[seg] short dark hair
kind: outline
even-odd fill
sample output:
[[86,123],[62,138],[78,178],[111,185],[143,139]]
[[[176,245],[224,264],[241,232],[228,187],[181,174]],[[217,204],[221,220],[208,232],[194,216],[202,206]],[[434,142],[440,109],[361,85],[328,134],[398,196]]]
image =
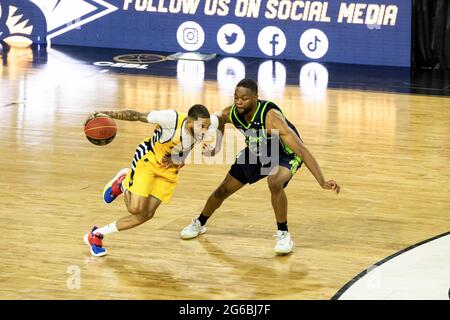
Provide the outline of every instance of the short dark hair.
[[251,79],[245,78],[238,83],[236,87],[242,87],[250,89],[253,93],[258,94],[258,87],[257,82]]
[[207,108],[203,105],[199,104],[195,104],[189,109],[188,113],[188,117],[192,118],[192,119],[196,120],[199,118],[210,118],[210,114]]

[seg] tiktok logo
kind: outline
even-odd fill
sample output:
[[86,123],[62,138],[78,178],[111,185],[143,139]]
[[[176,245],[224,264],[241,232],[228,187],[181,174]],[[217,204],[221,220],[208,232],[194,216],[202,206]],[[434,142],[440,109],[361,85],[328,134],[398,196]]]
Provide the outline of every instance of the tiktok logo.
[[272,57],[277,56],[283,53],[286,47],[286,37],[282,30],[276,27],[272,26],[268,26],[261,30],[258,36],[258,45],[261,51],[266,55]]
[[302,35],[300,39],[300,48],[303,54],[307,57],[311,59],[319,59],[323,57],[328,51],[329,47],[329,42],[327,37],[325,33],[318,29],[307,29]]

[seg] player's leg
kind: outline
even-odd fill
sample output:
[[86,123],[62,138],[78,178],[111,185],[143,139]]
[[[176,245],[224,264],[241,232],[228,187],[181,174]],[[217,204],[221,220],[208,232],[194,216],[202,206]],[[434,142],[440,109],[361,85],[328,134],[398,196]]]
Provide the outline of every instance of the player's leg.
[[118,231],[122,231],[130,229],[138,226],[151,219],[154,215],[157,209],[161,205],[161,200],[153,196],[147,197],[143,197],[126,190],[124,199],[128,211],[130,215],[125,216],[116,221],[116,226]]
[[[95,225],[90,232],[84,235],[84,242],[91,247],[91,254],[98,257],[103,256],[107,254],[106,248],[103,248],[103,239],[104,235],[116,232],[118,231],[115,221],[99,229]],[[114,178],[109,181],[105,186],[103,192],[103,198],[105,203],[110,203],[116,199],[124,191],[123,182],[129,172],[129,168],[124,168],[119,171]]]
[[130,229],[140,225],[149,220],[153,217],[157,209],[161,203],[161,201],[153,196],[145,197],[138,195],[126,190],[125,193],[125,201],[128,211],[131,214],[122,217],[116,221],[106,225],[100,228],[94,227],[91,232],[85,235],[84,240],[91,248],[91,254],[95,256],[103,256],[107,254],[106,250],[103,246],[103,240],[104,236],[110,234]]
[[226,177],[215,191],[211,194],[206,203],[201,213],[203,216],[210,217],[222,204],[224,200],[240,189],[245,185],[228,173]]
[[193,219],[192,223],[183,229],[180,234],[182,239],[189,239],[194,238],[203,233],[207,231],[205,226],[206,222],[209,218],[222,204],[224,200],[243,187],[246,184],[242,182],[233,177],[229,172],[224,180],[219,186],[209,197],[199,217]]
[[[267,180],[269,189],[271,193],[271,198],[272,206],[274,210],[276,218],[277,224],[282,224],[287,222],[287,199],[286,194],[284,188],[285,184],[291,179],[292,175],[291,171],[287,167],[278,166],[276,169],[276,173],[268,176]],[[285,229],[287,232],[287,227]]]
[[291,252],[293,248],[293,243],[291,239],[287,224],[287,205],[288,203],[285,191],[284,189],[301,164],[301,160],[299,158],[291,159],[280,158],[280,165],[276,167],[273,173],[269,175],[267,180],[270,192],[271,192],[271,200],[276,219],[277,225],[276,244],[274,249],[277,254],[286,254]]
[[201,234],[206,232],[206,228],[205,225],[210,216],[220,207],[224,200],[244,186],[248,182],[249,166],[245,164],[248,156],[248,149],[246,148],[237,155],[235,163],[233,164],[225,178],[219,186],[209,197],[199,217],[192,220],[191,224],[186,227],[181,231],[180,235],[182,239],[189,239],[194,238]]
[[131,214],[116,221],[116,226],[119,231],[127,230],[135,227],[151,219],[154,215],[156,210],[162,202],[168,203],[174,192],[176,186],[176,182],[169,181],[156,175],[151,171],[146,171],[144,166],[143,168],[139,162],[135,172],[132,178],[132,171],[126,178],[123,184],[126,190],[124,195],[125,204],[129,213]]
[[121,178],[120,190],[126,189],[125,196],[125,203],[128,211],[131,215],[126,216],[101,228],[94,227],[90,233],[85,236],[85,240],[91,247],[91,253],[96,256],[102,256],[106,254],[106,250],[104,249],[102,240],[105,235],[132,228],[137,226],[152,218],[155,211],[162,201],[167,202],[170,198],[174,190],[176,184],[160,179],[149,170],[142,159],[136,163],[132,170],[129,170],[124,179],[122,178],[125,172],[119,172],[113,180],[112,187]]

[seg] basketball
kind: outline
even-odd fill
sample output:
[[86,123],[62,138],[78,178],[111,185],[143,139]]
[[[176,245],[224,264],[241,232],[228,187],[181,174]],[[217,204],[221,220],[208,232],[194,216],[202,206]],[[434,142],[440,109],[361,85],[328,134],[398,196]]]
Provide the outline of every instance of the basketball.
[[117,132],[117,127],[115,122],[112,118],[107,115],[103,114],[97,114],[90,117],[86,122],[84,127],[84,131],[87,138],[93,144],[101,146],[109,144],[114,138]]

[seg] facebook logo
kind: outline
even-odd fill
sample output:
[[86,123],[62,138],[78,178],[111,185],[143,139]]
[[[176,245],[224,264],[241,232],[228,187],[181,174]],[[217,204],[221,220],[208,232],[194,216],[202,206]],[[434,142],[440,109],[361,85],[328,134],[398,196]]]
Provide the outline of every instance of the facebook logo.
[[268,26],[261,30],[258,36],[258,45],[260,49],[264,54],[268,56],[273,57],[277,56],[283,53],[286,47],[286,37],[282,30],[276,27],[272,26]]
[[279,34],[273,34],[272,39],[270,43],[271,45],[272,43],[272,56],[275,56],[276,54],[276,48],[277,44],[278,44],[280,43],[276,40],[279,36]]

